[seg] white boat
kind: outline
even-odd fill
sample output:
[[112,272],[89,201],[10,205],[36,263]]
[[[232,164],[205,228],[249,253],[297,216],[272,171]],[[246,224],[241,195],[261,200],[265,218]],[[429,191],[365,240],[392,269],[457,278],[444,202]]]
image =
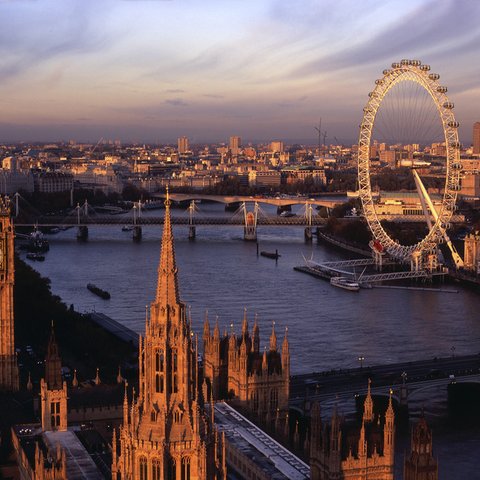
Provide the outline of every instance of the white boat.
[[331,285],[347,290],[352,291],[358,291],[360,290],[360,286],[358,282],[349,279],[345,277],[332,277],[330,280]]

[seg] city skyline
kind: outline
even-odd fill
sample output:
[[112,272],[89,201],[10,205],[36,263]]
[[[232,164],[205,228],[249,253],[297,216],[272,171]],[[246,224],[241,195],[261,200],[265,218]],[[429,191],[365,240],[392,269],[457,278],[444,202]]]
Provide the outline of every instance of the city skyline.
[[239,135],[244,143],[280,139],[288,142],[301,139],[315,141],[314,127],[322,116],[327,142],[356,143],[364,106],[375,81],[390,64],[403,58],[417,58],[431,65],[448,89],[460,127],[461,141],[471,144],[479,89],[476,83],[480,67],[471,61],[480,33],[477,23],[480,5],[466,1],[411,1],[371,2],[359,5],[352,2],[308,1],[220,2],[213,0],[199,4],[191,0],[153,1],[56,2],[46,1],[0,2],[0,15],[7,20],[1,32],[0,78],[4,92],[0,101],[0,141],[57,141],[62,140],[95,141],[102,137],[130,141],[167,143],[185,135],[191,143],[225,141],[232,135]]

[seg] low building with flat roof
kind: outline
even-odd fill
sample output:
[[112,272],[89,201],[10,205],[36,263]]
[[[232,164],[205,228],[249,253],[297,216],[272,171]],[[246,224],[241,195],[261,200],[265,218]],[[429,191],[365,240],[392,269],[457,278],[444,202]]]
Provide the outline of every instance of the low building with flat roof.
[[219,432],[225,434],[226,448],[226,456],[228,472],[228,478],[241,478],[251,480],[306,480],[310,478],[310,467],[296,456],[225,402],[219,402],[214,405],[215,413],[215,424]]

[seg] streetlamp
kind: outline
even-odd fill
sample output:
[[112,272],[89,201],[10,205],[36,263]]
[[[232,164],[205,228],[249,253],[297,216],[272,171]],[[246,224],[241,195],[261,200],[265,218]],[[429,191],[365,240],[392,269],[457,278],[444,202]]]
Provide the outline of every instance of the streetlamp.
[[359,355],[358,360],[360,363],[360,369],[363,369],[363,363],[365,359],[365,357],[364,356],[360,356]]

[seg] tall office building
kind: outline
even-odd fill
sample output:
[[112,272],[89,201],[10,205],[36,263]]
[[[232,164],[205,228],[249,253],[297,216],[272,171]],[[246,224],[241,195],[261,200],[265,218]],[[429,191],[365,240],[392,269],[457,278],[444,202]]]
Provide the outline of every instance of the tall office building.
[[473,154],[480,155],[480,122],[476,122],[473,127]]
[[189,142],[188,137],[184,136],[180,137],[179,137],[177,141],[178,147],[178,153],[180,154],[184,154],[189,151]]
[[232,155],[237,155],[240,153],[241,143],[241,138],[238,136],[231,136],[229,142],[230,152],[231,150]]

